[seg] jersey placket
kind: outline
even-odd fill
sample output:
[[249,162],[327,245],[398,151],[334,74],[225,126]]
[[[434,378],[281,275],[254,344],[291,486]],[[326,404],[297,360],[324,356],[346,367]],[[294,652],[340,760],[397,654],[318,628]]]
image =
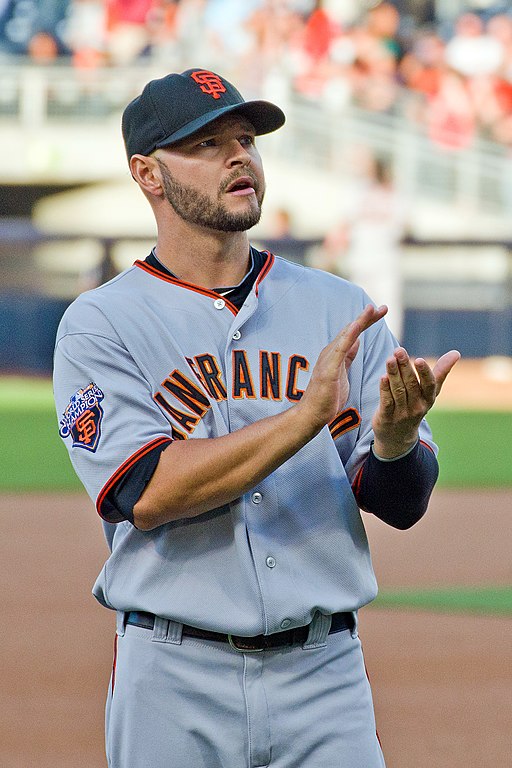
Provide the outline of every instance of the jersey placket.
[[[294,592],[294,603],[301,599],[293,587],[285,551],[275,542],[269,547],[270,537],[265,534],[278,524],[279,510],[278,492],[275,475],[271,474],[242,497],[241,502],[237,507],[243,517],[247,541],[260,593],[264,634],[278,632],[291,626],[293,620],[282,611],[291,587]],[[262,407],[260,399],[249,400],[245,397],[233,398],[233,352],[242,348],[249,355],[259,354],[257,335],[250,327],[255,327],[254,316],[258,310],[260,299],[253,289],[231,326],[225,353],[224,365],[228,392],[227,405],[229,429],[232,432],[242,428],[248,423],[265,417],[266,413],[256,411]],[[243,417],[248,408],[251,412],[251,418]]]

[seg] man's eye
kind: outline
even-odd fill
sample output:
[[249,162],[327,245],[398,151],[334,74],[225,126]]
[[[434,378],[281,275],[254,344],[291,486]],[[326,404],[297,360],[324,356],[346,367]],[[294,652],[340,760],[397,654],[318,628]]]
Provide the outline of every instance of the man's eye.
[[215,139],[211,138],[212,139],[207,139],[202,141],[199,146],[204,147],[216,146],[215,145]]
[[240,143],[243,145],[253,145],[255,141],[255,138],[251,135],[245,135],[240,138]]

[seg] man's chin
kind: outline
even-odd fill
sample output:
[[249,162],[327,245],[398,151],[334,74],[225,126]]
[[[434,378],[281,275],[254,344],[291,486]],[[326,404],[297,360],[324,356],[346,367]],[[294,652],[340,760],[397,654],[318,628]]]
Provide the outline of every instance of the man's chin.
[[258,224],[261,218],[261,210],[260,208],[256,211],[249,212],[237,216],[231,215],[232,216],[227,215],[218,221],[218,225],[219,231],[228,232],[239,232],[246,231]]

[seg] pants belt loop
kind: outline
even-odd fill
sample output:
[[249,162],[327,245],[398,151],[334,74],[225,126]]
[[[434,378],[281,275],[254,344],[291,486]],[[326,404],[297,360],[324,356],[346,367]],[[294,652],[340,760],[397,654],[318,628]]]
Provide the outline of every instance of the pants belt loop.
[[116,632],[119,637],[123,637],[125,634],[125,630],[127,614],[123,611],[118,610],[116,613]]
[[327,638],[331,625],[331,616],[322,614],[319,610],[314,615],[309,630],[308,636],[302,647],[305,650],[325,647],[327,643]]
[[354,611],[352,612],[353,618],[353,627],[351,633],[352,638],[355,639],[358,637],[358,611]]
[[180,645],[182,641],[182,634],[183,626],[181,623],[155,616],[155,620],[152,637],[153,642],[169,643],[171,644]]

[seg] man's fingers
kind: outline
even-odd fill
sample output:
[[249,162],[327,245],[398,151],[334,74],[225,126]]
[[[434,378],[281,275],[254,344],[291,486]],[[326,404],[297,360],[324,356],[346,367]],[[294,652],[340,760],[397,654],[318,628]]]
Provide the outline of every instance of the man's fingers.
[[454,366],[462,356],[458,350],[451,350],[440,357],[433,369],[436,385],[436,397],[440,392],[443,384],[446,378]]
[[432,369],[422,357],[415,360],[415,364],[420,380],[422,391],[427,402],[433,404],[440,391],[445,380],[448,375],[461,356],[457,350],[452,350],[442,355]]
[[375,308],[373,304],[368,304],[363,311],[354,322],[359,328],[359,333],[360,333],[367,329],[384,317],[388,311],[388,307],[385,305]]
[[372,422],[375,435],[375,445],[379,448],[378,455],[392,457],[401,453],[395,449],[397,445],[413,445],[410,441],[417,438],[419,424],[424,416],[432,406],[446,378],[461,356],[458,351],[452,350],[440,357],[432,370],[424,358],[409,359],[404,349],[398,348],[386,362],[386,374],[380,378],[380,404],[374,415]]
[[420,386],[415,369],[405,349],[399,346],[394,352],[392,357],[388,358],[386,365],[386,374],[389,381],[390,392],[397,406],[402,409],[409,407],[410,404],[415,402],[421,395]]
[[348,398],[350,385],[348,380],[347,371],[357,355],[360,343],[359,338],[362,332],[382,318],[387,313],[387,306],[376,308],[369,303],[354,321],[343,328],[337,335],[321,352],[312,372],[311,378],[301,403],[316,402],[317,412],[325,413],[326,423],[343,407]]
[[342,354],[346,355],[351,348],[362,333],[384,317],[388,310],[386,305],[376,308],[372,305],[368,304],[361,313],[355,320],[340,331],[334,340],[333,343]]
[[399,364],[395,356],[394,355],[386,360],[386,374],[389,385],[391,395],[392,395],[395,405],[401,409],[405,408],[407,404],[407,390],[401,375]]
[[386,376],[382,376],[380,380],[380,404],[385,417],[390,418],[395,408],[395,400],[392,393],[389,378]]
[[435,400],[437,392],[436,391],[436,380],[433,372],[426,361],[422,358],[417,358],[414,362],[419,378],[421,390],[424,399],[431,408]]
[[404,348],[400,347],[395,350],[394,355],[397,364],[400,377],[407,390],[408,395],[417,395],[420,391],[420,387],[416,370],[411,361],[408,354]]

